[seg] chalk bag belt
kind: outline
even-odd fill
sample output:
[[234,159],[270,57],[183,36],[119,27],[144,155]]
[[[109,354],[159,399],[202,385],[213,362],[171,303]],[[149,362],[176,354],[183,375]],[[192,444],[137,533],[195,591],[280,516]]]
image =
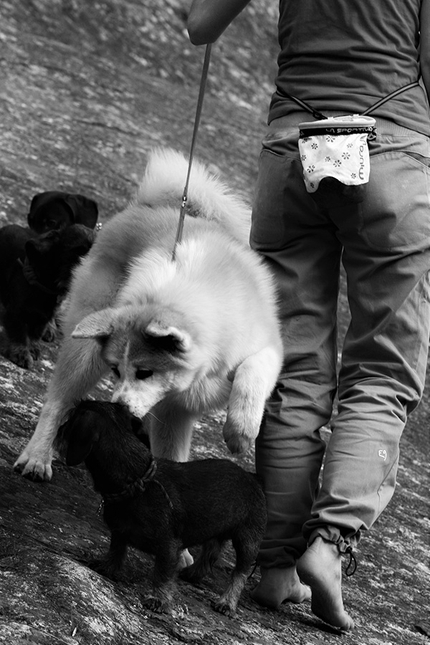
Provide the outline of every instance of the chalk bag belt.
[[[361,116],[365,116],[377,109],[388,101],[394,98],[400,94],[414,87],[419,86],[419,82],[415,81],[404,86],[394,91],[386,96],[382,98],[362,113]],[[296,97],[287,93],[283,93],[286,97],[291,99],[297,103],[301,107],[305,110],[309,112],[313,115],[315,119],[320,120],[325,119],[328,117],[316,109],[312,107],[307,103]]]

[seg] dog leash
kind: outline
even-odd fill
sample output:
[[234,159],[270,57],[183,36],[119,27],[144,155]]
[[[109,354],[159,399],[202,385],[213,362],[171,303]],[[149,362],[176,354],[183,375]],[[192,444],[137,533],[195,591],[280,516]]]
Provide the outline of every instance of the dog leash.
[[211,49],[211,42],[206,47],[200,83],[200,86],[193,132],[190,150],[188,168],[185,185],[182,197],[179,220],[175,241],[172,254],[172,261],[175,261],[177,247],[182,239],[185,215],[185,211],[188,197],[188,188],[197,134],[200,121],[209,66]]

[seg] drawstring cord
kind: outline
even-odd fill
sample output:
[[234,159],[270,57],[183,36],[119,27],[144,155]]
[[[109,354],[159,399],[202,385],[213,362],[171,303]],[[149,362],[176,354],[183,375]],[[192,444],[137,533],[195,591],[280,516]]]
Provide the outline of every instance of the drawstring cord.
[[354,554],[353,550],[351,546],[349,546],[345,549],[344,553],[349,555],[349,561],[345,571],[345,575],[349,577],[355,574],[357,567],[357,561]]
[[[340,552],[344,555],[349,555],[349,561],[345,571],[345,575],[349,577],[355,574],[357,567],[357,562],[352,546],[348,545],[345,550],[346,551]],[[255,562],[252,570],[248,577],[251,578],[254,576],[256,569],[258,565],[258,562]]]

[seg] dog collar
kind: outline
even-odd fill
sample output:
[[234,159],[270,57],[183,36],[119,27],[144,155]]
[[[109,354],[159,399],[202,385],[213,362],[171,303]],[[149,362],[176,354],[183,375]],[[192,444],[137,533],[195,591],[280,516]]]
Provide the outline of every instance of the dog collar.
[[161,488],[168,502],[171,509],[173,510],[173,504],[164,486],[158,481],[155,478],[157,467],[157,461],[152,457],[148,468],[144,475],[126,486],[123,490],[118,493],[107,493],[102,495],[102,499],[97,512],[100,515],[103,511],[106,504],[116,503],[123,500],[132,498],[138,494],[145,492],[150,482],[153,482]]
[[126,486],[123,490],[118,493],[109,493],[103,494],[103,499],[104,503],[111,503],[134,497],[136,494],[145,492],[148,485],[154,478],[157,468],[157,463],[154,458],[152,458],[149,466],[144,475]]

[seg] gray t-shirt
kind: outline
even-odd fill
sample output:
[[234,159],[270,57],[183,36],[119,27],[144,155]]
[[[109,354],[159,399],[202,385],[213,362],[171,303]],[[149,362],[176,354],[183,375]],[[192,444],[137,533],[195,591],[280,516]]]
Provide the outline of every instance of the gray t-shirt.
[[[268,122],[297,110],[297,105],[286,94],[294,95],[320,111],[328,110],[346,114],[360,114],[384,96],[420,78],[419,51],[419,15],[422,0],[280,0],[279,39],[281,50],[278,60],[279,71],[276,80],[277,91],[273,94]],[[380,107],[371,115],[389,119],[404,127],[430,135],[430,115],[428,99],[423,85],[408,90]]]

